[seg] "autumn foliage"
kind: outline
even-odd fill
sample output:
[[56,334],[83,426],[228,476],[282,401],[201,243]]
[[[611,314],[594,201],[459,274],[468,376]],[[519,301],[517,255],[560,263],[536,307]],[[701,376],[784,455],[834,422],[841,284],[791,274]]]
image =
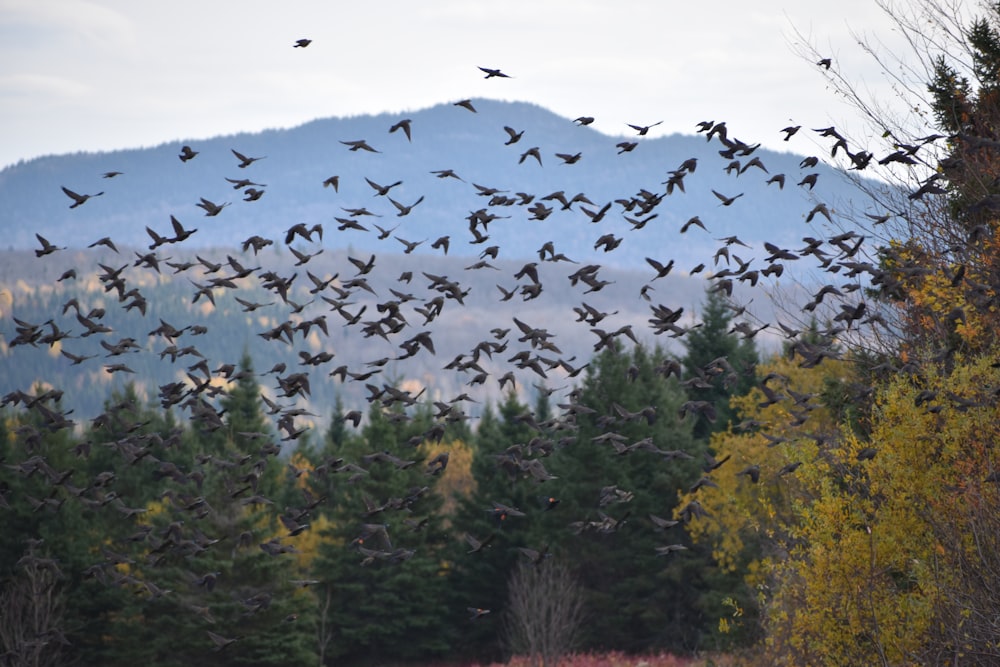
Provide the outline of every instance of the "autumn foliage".
[[798,355],[795,343],[757,368],[757,388],[729,401],[737,415],[732,429],[715,435],[710,443],[716,460],[728,459],[729,471],[714,478],[718,486],[690,493],[681,504],[697,497],[706,512],[688,527],[697,541],[710,546],[720,567],[742,571],[761,604],[764,639],[753,658],[763,665],[1000,665],[1000,462],[996,448],[1000,431],[1000,343],[1000,247],[996,233],[1000,201],[997,85],[1000,81],[1000,6],[992,6],[988,16],[975,22],[964,35],[974,67],[965,79],[944,55],[937,59],[930,88],[940,129],[949,132],[947,151],[927,180],[941,196],[925,202],[911,194],[907,203],[907,234],[887,238],[876,254],[880,270],[866,292],[871,304],[880,306],[881,337],[844,335],[838,354],[817,365]]

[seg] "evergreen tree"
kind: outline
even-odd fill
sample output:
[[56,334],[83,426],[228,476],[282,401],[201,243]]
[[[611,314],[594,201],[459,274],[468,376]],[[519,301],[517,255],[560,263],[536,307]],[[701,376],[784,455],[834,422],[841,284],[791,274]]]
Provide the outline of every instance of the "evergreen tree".
[[[544,394],[540,394],[534,413],[518,400],[516,394],[509,392],[500,406],[498,416],[489,405],[483,412],[473,443],[472,475],[475,483],[475,492],[460,501],[453,527],[455,539],[452,546],[454,566],[453,580],[457,598],[453,610],[456,623],[465,628],[457,648],[460,653],[485,660],[502,658],[503,648],[499,640],[498,615],[470,622],[467,608],[501,610],[507,598],[507,581],[521,555],[519,548],[543,549],[547,540],[539,519],[550,508],[558,507],[548,500],[553,497],[552,482],[539,483],[520,469],[518,462],[531,457],[527,444],[546,435],[538,426],[537,414],[549,415],[550,410]],[[495,503],[512,508],[525,516],[509,515],[495,510]]]
[[337,450],[337,482],[326,487],[332,494],[327,503],[330,525],[313,566],[314,576],[322,582],[319,589],[321,615],[319,631],[325,660],[334,659],[340,664],[384,664],[389,661],[423,659],[448,652],[452,639],[447,606],[448,592],[443,550],[446,540],[440,509],[443,500],[432,490],[435,478],[427,474],[421,453],[409,443],[429,429],[432,415],[424,408],[411,418],[398,405],[387,411],[375,400],[360,437],[347,438]]
[[733,415],[729,405],[729,396],[745,394],[754,384],[753,368],[758,362],[758,355],[752,338],[738,336],[732,330],[733,319],[731,309],[723,296],[716,291],[708,290],[706,294],[700,326],[690,330],[684,338],[685,354],[682,360],[689,394],[692,400],[709,402],[714,408],[714,421],[703,412],[696,415],[693,434],[696,439],[707,440],[711,433],[724,430],[732,423]]
[[[130,570],[123,583],[135,592],[135,602],[122,620],[120,652],[130,665],[143,662],[179,666],[200,662],[212,655],[214,664],[269,665],[308,660],[316,652],[311,630],[315,605],[313,597],[299,592],[292,582],[297,576],[293,556],[296,537],[307,523],[306,513],[278,509],[273,499],[279,497],[285,477],[276,456],[280,449],[261,411],[259,389],[255,381],[250,358],[245,354],[240,364],[240,379],[221,401],[222,423],[186,432],[177,447],[189,457],[168,467],[156,464],[162,496],[148,505],[148,531],[137,543],[141,553],[130,564]],[[235,639],[222,650],[218,643],[224,639]]]
[[325,442],[332,446],[335,451],[343,446],[349,436],[349,432],[347,428],[347,420],[344,414],[344,406],[342,397],[338,394],[335,400],[335,404],[325,436]]
[[127,593],[98,581],[90,567],[101,560],[100,546],[121,535],[123,522],[111,505],[114,496],[102,491],[100,501],[84,489],[89,483],[86,461],[73,453],[77,444],[68,428],[52,428],[41,412],[61,413],[58,401],[41,400],[28,409],[0,415],[0,457],[6,464],[0,467],[0,488],[3,535],[0,545],[0,594],[9,595],[26,579],[28,567],[39,566],[53,579],[52,599],[61,609],[56,618],[46,596],[31,596],[21,599],[17,609],[11,598],[4,609],[5,623],[19,619],[27,621],[32,632],[46,628],[44,636],[22,636],[23,641],[46,644],[25,654],[26,645],[0,645],[5,655],[30,662],[28,655],[53,659],[77,657],[105,665],[113,654],[107,639],[113,635],[113,619],[127,603]]
[[[552,456],[550,469],[561,481],[559,516],[547,517],[546,531],[558,540],[552,556],[570,562],[586,592],[587,609],[602,631],[586,635],[587,648],[610,648],[638,652],[661,649],[688,651],[697,647],[707,622],[697,606],[705,585],[701,577],[708,556],[693,550],[682,525],[664,529],[656,525],[650,515],[672,521],[680,491],[688,488],[701,476],[705,443],[692,438],[690,423],[678,418],[685,397],[675,379],[665,380],[662,371],[669,361],[659,349],[650,354],[640,345],[627,354],[618,347],[604,351],[593,361],[577,400],[570,404],[577,430],[575,441]],[[656,548],[680,545],[685,548],[660,555]]]

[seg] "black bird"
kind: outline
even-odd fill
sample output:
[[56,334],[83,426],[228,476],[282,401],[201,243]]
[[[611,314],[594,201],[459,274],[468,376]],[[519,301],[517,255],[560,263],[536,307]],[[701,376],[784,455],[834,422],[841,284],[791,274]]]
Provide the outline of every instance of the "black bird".
[[521,154],[518,163],[520,164],[524,162],[529,156],[534,158],[538,161],[539,165],[542,165],[542,159],[540,153],[539,147],[533,147]]
[[695,225],[701,228],[706,231],[708,230],[698,216],[694,216],[685,223],[680,229],[680,233],[686,233],[691,226]]
[[671,270],[674,264],[674,260],[672,258],[666,265],[652,258],[646,257],[645,260],[657,273],[653,280],[667,276]]
[[659,121],[647,126],[641,126],[632,124],[628,124],[629,127],[637,131],[639,136],[645,136],[651,128],[657,126],[664,121]]
[[412,210],[415,207],[423,201],[425,197],[420,196],[414,203],[408,206],[402,204],[394,200],[390,196],[388,199],[399,211],[396,217],[402,217],[408,215]]
[[221,204],[217,204],[205,198],[201,198],[197,206],[206,211],[206,216],[213,217],[218,215],[225,207],[231,204],[228,202]]
[[262,159],[266,159],[263,157],[249,157],[239,152],[232,148],[231,151],[237,158],[241,163],[237,166],[240,168],[245,168],[249,166],[253,163]]
[[481,66],[477,68],[486,74],[484,78],[488,79],[496,77],[503,78],[511,78],[510,76],[504,73],[499,69],[488,68]]
[[35,250],[36,257],[41,257],[55,252],[61,250],[65,250],[65,247],[58,247],[52,244],[44,237],[37,233],[36,232],[36,237],[42,247]]
[[187,145],[183,145],[181,151],[179,158],[182,162],[186,162],[194,158],[199,152],[192,149]]
[[424,240],[418,241],[409,241],[398,236],[393,237],[402,244],[405,246],[404,254],[410,254],[420,245],[424,242]]
[[402,129],[408,140],[408,141],[412,141],[411,134],[411,119],[404,119],[399,121],[390,127],[389,133],[393,133],[398,130]]
[[339,142],[349,147],[349,151],[356,152],[359,150],[363,150],[375,153],[379,153],[381,152],[370,146],[363,138],[362,140],[341,141]]
[[785,134],[784,141],[789,141],[791,137],[795,135],[802,127],[798,125],[796,126],[789,126],[782,129],[781,132]]
[[712,189],[712,193],[721,201],[721,206],[730,206],[734,201],[740,197],[742,197],[744,193],[739,194],[731,197],[724,195]]
[[304,48],[308,46],[312,43],[312,39],[302,38],[297,40],[293,45],[293,48]]
[[381,185],[366,177],[365,180],[376,192],[375,196],[386,196],[391,189],[402,184],[402,181],[397,181],[388,185]]
[[509,139],[505,143],[505,145],[510,145],[518,142],[524,134],[524,130],[518,131],[513,128],[508,126],[504,126],[504,130],[509,135]]
[[88,199],[103,195],[104,191],[93,194],[79,194],[63,186],[62,187],[62,191],[75,202],[68,208],[72,209],[76,208],[84,204]]
[[265,184],[261,184],[253,182],[249,179],[232,179],[227,177],[224,179],[234,185],[233,189],[236,190],[252,187],[250,186],[261,187],[266,187]]

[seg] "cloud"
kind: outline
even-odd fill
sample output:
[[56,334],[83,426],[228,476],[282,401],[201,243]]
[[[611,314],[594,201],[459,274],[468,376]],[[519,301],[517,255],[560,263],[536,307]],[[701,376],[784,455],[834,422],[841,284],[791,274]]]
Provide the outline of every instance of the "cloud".
[[4,33],[15,32],[42,50],[48,49],[53,44],[69,39],[79,41],[81,47],[103,49],[132,49],[137,42],[135,24],[123,14],[103,4],[86,0],[50,0],[43,2],[35,0],[0,0],[0,30]]
[[81,97],[92,91],[89,86],[78,81],[62,77],[28,73],[0,76],[0,96],[7,97],[28,97],[34,99],[36,103],[43,100],[50,102],[63,98]]

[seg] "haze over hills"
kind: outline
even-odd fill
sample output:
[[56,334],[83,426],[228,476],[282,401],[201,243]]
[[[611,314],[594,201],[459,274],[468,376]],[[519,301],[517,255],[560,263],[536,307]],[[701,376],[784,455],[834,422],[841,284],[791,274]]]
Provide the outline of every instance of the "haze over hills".
[[[164,265],[162,274],[130,266],[124,271],[128,284],[140,289],[148,303],[146,314],[125,311],[94,273],[79,272],[77,280],[56,281],[65,270],[97,263],[118,268],[133,256],[134,248],[67,250],[39,260],[32,251],[0,251],[0,358],[5,372],[0,375],[0,396],[41,383],[66,389],[62,404],[83,419],[100,413],[110,393],[132,383],[143,400],[154,400],[160,386],[186,378],[186,369],[204,357],[213,365],[237,362],[243,349],[250,353],[258,375],[283,362],[290,371],[311,368],[302,364],[298,353],[328,351],[335,356],[323,372],[312,372],[311,394],[298,403],[315,414],[318,426],[327,423],[338,397],[346,405],[365,404],[365,382],[346,382],[327,375],[332,368],[346,363],[352,371],[378,370],[362,361],[399,355],[398,341],[362,335],[346,324],[345,316],[312,293],[304,271],[327,278],[340,274],[342,282],[353,273],[346,250],[329,250],[297,268],[294,257],[280,244],[252,257],[254,266],[262,265],[288,276],[298,275],[288,294],[289,301],[306,306],[298,315],[271,292],[247,282],[240,291],[214,289],[214,308],[205,297],[194,299],[195,282],[206,282],[211,277],[203,271],[177,274]],[[440,401],[466,392],[481,403],[467,408],[474,418],[488,401],[501,402],[504,391],[495,379],[503,375],[507,358],[527,345],[513,341],[508,350],[480,358],[480,365],[492,375],[485,383],[472,382],[473,374],[445,368],[459,353],[468,355],[481,340],[493,339],[492,326],[511,327],[515,317],[548,330],[557,338],[561,356],[578,369],[585,367],[594,353],[595,337],[574,311],[584,303],[609,315],[595,326],[609,330],[632,324],[637,338],[650,349],[658,345],[671,354],[683,355],[682,341],[671,335],[656,336],[646,325],[653,304],[665,303],[681,310],[679,326],[695,326],[709,283],[703,276],[670,275],[651,284],[648,302],[637,295],[638,286],[650,278],[647,265],[641,270],[605,269],[600,276],[611,284],[589,294],[566,279],[579,266],[563,262],[542,262],[537,269],[544,288],[542,299],[501,301],[497,285],[517,289],[511,277],[523,263],[497,260],[495,269],[468,270],[469,258],[381,254],[367,282],[377,295],[360,289],[343,311],[367,319],[378,317],[380,301],[392,296],[390,288],[424,298],[426,281],[420,272],[455,277],[468,292],[461,306],[449,305],[430,326],[420,314],[407,315],[414,330],[434,326],[435,354],[423,354],[401,363],[391,362],[368,383],[394,382],[426,388],[427,396]],[[139,352],[122,358],[133,372],[107,373],[97,360],[111,361],[93,338],[79,338],[82,330],[74,309],[63,306],[75,298],[85,310],[102,307],[108,312],[101,320],[117,337],[138,340]],[[162,321],[172,323],[194,321],[209,328],[211,335],[188,338],[202,356],[179,356],[172,360],[162,339],[149,333]],[[16,337],[15,319],[32,322],[53,321],[58,329],[76,333],[57,345],[8,347]],[[581,379],[555,367],[542,376],[525,370],[512,387],[526,403],[531,403],[540,387],[563,389]],[[304,336],[291,343],[267,340],[261,335],[289,318],[300,321],[318,317],[326,318],[329,334]],[[163,254],[175,262],[195,260],[197,254],[209,262],[226,263],[230,249],[175,247]],[[789,319],[765,302],[751,305],[755,320]],[[762,350],[776,347],[781,336],[768,329],[757,338]],[[92,364],[73,365],[62,352],[98,355]],[[276,390],[271,376],[261,375],[261,391],[273,397]],[[735,297],[749,301],[751,291],[740,283]],[[396,281],[403,270],[417,276],[408,284]],[[235,297],[265,306],[248,311]]]
[[[199,231],[184,243],[188,247],[234,246],[254,234],[273,240],[295,223],[325,225],[324,245],[387,252],[386,240],[379,240],[375,223],[408,241],[429,241],[415,248],[414,253],[439,252],[428,247],[438,236],[451,235],[451,254],[473,256],[489,245],[498,245],[506,259],[530,258],[547,241],[555,241],[556,250],[579,262],[594,254],[595,239],[610,232],[623,240],[613,253],[599,253],[602,265],[633,267],[661,248],[679,257],[678,270],[687,270],[682,257],[702,257],[716,249],[718,238],[734,235],[751,244],[765,240],[794,247],[806,235],[820,236],[815,227],[826,220],[803,221],[817,202],[809,188],[795,185],[807,174],[817,173],[827,205],[867,209],[858,188],[826,164],[801,168],[802,155],[758,150],[752,154],[767,168],[725,169],[733,161],[719,155],[719,143],[699,135],[652,138],[636,136],[609,137],[529,103],[474,100],[477,114],[452,105],[441,105],[409,113],[322,119],[291,129],[176,142],[134,150],[50,156],[19,163],[0,172],[0,223],[9,249],[37,248],[36,231],[41,230],[55,244],[81,248],[106,235],[124,245],[145,246],[151,241],[144,228],[169,233],[171,215]],[[491,196],[481,196],[473,184],[498,189],[513,200],[518,191],[540,198],[560,190],[568,197],[584,192],[594,212],[613,200],[629,200],[641,190],[663,194],[669,173],[691,157],[698,158],[698,169],[685,177],[683,192],[677,189],[659,205],[640,235],[633,233],[621,205],[614,203],[604,219],[594,226],[576,203],[566,211],[558,202],[546,201],[555,211],[544,220],[532,220],[524,204],[491,205]],[[491,223],[486,244],[469,246],[468,215],[482,207],[501,217]],[[346,209],[364,207],[382,218],[357,218],[369,231],[335,231]],[[249,202],[223,176],[266,184],[262,198]],[[365,178],[385,186],[402,180],[388,195],[405,206],[425,197],[403,218],[387,197],[378,197]],[[72,210],[61,185],[81,194],[105,193]],[[208,218],[196,204],[201,196],[216,203],[232,202],[217,216]],[[412,141],[387,129],[404,117],[412,119]],[[364,139],[379,152],[351,151],[342,142]],[[683,224],[697,214],[706,226],[678,235]],[[262,159],[241,169],[231,150]],[[187,163],[177,159],[183,143],[200,153]],[[712,190],[730,196],[747,195],[730,206],[722,206]],[[505,125],[524,132],[521,140],[508,146]],[[779,172],[787,175],[784,190],[766,181]],[[615,145],[622,141],[638,141],[636,149],[622,154]],[[566,165],[555,153],[582,154],[578,162]],[[437,177],[431,170],[452,170],[464,180]],[[810,141],[793,136],[788,148],[812,147]],[[541,165],[530,155],[519,165],[523,152],[538,146]],[[321,184],[333,175],[340,176],[339,191]],[[752,145],[754,137],[741,137],[736,127],[729,133]],[[101,176],[108,171],[124,172],[111,180]],[[753,158],[737,156],[743,167]],[[389,240],[398,252],[404,246]]]

